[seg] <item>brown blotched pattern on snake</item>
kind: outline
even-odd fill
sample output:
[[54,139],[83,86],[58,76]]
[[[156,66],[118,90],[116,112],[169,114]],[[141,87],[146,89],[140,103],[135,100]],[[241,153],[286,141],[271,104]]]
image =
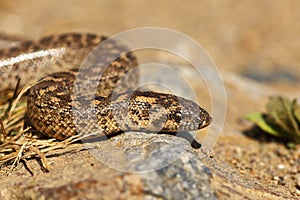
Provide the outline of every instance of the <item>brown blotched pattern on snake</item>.
[[[206,111],[195,103],[189,100],[169,94],[143,91],[133,91],[138,81],[137,70],[129,76],[125,76],[127,72],[137,66],[137,59],[125,46],[105,37],[92,34],[62,34],[45,37],[36,41],[25,41],[16,46],[6,49],[0,49],[0,73],[1,89],[13,88],[16,84],[17,79],[21,78],[21,85],[31,82],[37,82],[30,90],[28,95],[27,116],[34,127],[47,136],[62,140],[76,134],[84,134],[95,133],[99,136],[106,135],[122,131],[145,131],[156,132],[160,131],[171,132],[196,130],[205,127],[210,124],[212,119]],[[118,81],[118,90],[114,89]]]

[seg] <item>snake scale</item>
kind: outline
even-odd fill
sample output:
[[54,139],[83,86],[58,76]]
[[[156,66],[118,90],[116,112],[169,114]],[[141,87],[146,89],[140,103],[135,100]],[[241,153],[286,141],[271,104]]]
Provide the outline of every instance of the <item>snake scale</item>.
[[[105,37],[94,34],[88,34],[66,33],[47,36],[35,41],[22,41],[8,48],[0,48],[0,90],[11,88],[15,87],[17,80],[20,79],[20,84],[23,85],[29,82],[36,82],[30,89],[27,99],[27,116],[32,126],[37,130],[47,136],[62,140],[77,134],[96,133],[97,136],[109,135],[122,131],[176,132],[198,130],[210,124],[212,120],[208,112],[192,101],[175,95],[148,91],[133,91],[138,78],[138,73],[123,79],[123,83],[118,83],[126,73],[138,65],[136,56],[124,46],[115,41],[109,40]],[[92,63],[85,70],[82,76],[78,70],[83,62]],[[89,53],[96,48],[100,43],[102,48],[97,50],[91,57]],[[115,95],[112,95],[117,83],[121,86]],[[96,88],[96,92],[89,94],[90,88]],[[101,78],[92,75],[102,73]],[[75,90],[77,94],[73,95]]]

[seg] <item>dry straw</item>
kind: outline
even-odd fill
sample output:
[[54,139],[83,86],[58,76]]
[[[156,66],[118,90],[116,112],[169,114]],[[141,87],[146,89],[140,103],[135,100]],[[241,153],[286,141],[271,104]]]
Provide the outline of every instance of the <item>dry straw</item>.
[[32,159],[39,159],[42,169],[46,171],[51,170],[46,156],[53,155],[59,155],[66,151],[74,151],[83,149],[81,144],[75,144],[69,145],[83,138],[77,135],[62,141],[58,141],[54,139],[43,138],[33,133],[33,130],[28,127],[24,129],[24,120],[26,109],[26,99],[24,94],[29,90],[32,85],[27,85],[17,93],[18,87],[18,83],[10,101],[0,99],[0,173],[7,173],[20,165],[21,161],[32,174],[33,172],[27,164],[27,160]]

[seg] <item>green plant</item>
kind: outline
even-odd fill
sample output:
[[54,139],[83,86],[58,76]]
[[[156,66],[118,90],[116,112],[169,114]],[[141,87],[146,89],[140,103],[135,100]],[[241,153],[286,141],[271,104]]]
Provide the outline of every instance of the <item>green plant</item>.
[[267,133],[283,139],[288,142],[290,147],[292,143],[295,144],[300,143],[300,107],[297,103],[296,98],[291,101],[287,98],[280,96],[271,96],[266,106],[266,113],[261,113],[257,112],[246,115],[245,118],[250,121],[256,124],[260,128]]

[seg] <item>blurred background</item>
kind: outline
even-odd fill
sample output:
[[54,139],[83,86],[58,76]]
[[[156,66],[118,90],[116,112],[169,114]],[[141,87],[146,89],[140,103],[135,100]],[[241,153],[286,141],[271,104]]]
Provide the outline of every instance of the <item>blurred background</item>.
[[109,35],[133,28],[149,26],[155,26],[174,29],[190,36],[199,42],[208,52],[221,70],[235,70],[247,73],[253,73],[264,68],[289,68],[292,75],[299,74],[300,53],[300,46],[300,2],[296,0],[247,0],[240,2],[233,0],[220,1],[216,0],[191,0],[187,2],[176,0],[149,1],[143,0],[129,0],[125,1],[117,0],[91,0],[87,1],[79,0],[67,0],[61,1],[57,0],[47,1],[29,0],[25,1],[17,0],[1,0],[0,5],[0,31],[5,33],[22,35],[33,38],[52,33],[76,31],[93,32]]

